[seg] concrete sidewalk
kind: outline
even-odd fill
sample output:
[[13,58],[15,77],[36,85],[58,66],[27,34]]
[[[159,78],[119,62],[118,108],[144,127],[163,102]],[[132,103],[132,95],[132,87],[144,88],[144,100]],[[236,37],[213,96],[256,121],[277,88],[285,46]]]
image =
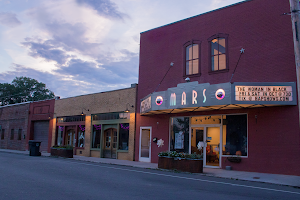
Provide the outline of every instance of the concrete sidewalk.
[[[203,168],[203,175],[210,176],[225,178],[241,180],[260,182],[270,183],[275,184],[291,186],[300,188],[300,176],[283,175],[275,174],[262,173],[252,172],[237,171],[211,168]],[[103,158],[87,157],[74,155],[74,158],[69,159],[99,163],[127,166],[142,168],[153,169],[158,169],[158,164],[156,163],[134,162],[136,161],[120,160]],[[0,152],[14,153],[21,154],[29,155],[29,151],[21,151],[4,149],[0,149]],[[42,156],[50,156],[50,153],[42,152]]]

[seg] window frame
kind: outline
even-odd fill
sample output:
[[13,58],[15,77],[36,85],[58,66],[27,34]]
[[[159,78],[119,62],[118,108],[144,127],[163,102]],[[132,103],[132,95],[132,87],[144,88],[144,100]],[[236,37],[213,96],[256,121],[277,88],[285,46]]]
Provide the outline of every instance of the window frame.
[[5,129],[1,129],[1,140],[4,140],[5,138]]
[[18,136],[17,140],[22,140],[22,129],[18,129]]
[[[200,76],[201,74],[201,56],[200,58],[201,54],[201,41],[199,40],[193,40],[189,41],[185,43],[184,42],[183,49],[183,78],[189,77]],[[193,45],[191,44],[198,44],[198,73],[192,74],[186,74],[186,49],[189,45]]]
[[14,129],[11,129],[10,140],[14,140]]
[[[229,35],[224,33],[219,33],[212,36],[207,39],[208,43],[208,63],[209,71],[208,69],[209,74],[219,73],[228,72],[229,70],[229,60],[228,43],[228,39]],[[211,48],[211,41],[218,38],[225,38],[225,50],[226,64],[226,68],[221,70],[212,70],[212,64],[211,57],[212,59]],[[219,68],[219,65],[218,66]]]

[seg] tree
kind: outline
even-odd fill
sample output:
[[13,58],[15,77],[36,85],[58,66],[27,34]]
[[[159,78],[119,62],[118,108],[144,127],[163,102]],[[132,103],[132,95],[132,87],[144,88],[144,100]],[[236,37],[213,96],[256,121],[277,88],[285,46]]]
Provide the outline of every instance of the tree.
[[31,78],[27,77],[16,77],[12,82],[11,84],[7,83],[0,84],[0,94],[1,106],[5,105],[18,103],[30,101],[36,101],[40,100],[51,99],[55,97],[54,93],[48,89],[46,89],[46,85],[43,83]]

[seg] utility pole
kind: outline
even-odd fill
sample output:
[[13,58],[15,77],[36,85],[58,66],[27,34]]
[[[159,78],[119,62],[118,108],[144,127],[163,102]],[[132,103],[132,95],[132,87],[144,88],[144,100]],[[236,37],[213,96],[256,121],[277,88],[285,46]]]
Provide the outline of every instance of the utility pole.
[[300,125],[300,38],[299,31],[300,33],[299,25],[300,27],[299,20],[299,13],[300,11],[299,0],[289,0],[290,2],[290,9],[292,25],[293,33],[294,49],[296,68],[297,83],[298,99],[299,118],[299,127]]

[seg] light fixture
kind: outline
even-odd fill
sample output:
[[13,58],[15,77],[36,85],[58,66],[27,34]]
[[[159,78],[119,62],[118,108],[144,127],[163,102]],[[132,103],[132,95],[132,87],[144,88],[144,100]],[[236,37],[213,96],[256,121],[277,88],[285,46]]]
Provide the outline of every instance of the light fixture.
[[127,113],[131,111],[128,109],[128,104],[132,109],[134,106],[129,104],[128,102],[126,105],[126,109],[127,110],[123,111]]
[[82,108],[82,113],[81,114],[82,116],[86,114],[83,113],[83,110],[89,111],[89,109]]

